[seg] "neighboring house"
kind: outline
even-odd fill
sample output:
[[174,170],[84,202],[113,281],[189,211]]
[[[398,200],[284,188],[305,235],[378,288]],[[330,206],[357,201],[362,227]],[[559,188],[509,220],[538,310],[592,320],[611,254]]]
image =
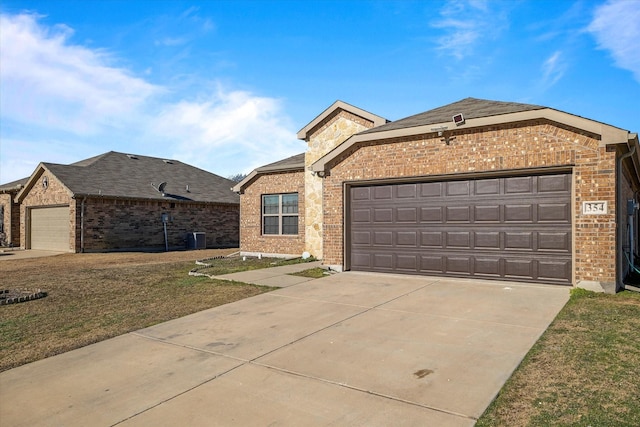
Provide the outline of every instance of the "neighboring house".
[[393,122],[338,100],[299,132],[298,137],[307,142],[307,153],[257,169],[233,188],[241,195],[241,251],[245,253],[296,254],[307,251],[335,269],[521,281],[571,285],[613,291],[622,287],[638,248],[636,192],[640,190],[638,136],[629,131],[543,106],[469,98]]
[[0,247],[20,247],[20,211],[19,204],[14,200],[19,191],[22,189],[28,180],[27,178],[0,185]]
[[[123,250],[156,250],[194,248],[237,247],[239,242],[239,197],[231,191],[232,181],[175,160],[119,153],[113,151],[69,165],[41,163],[29,178],[9,189],[7,184],[0,187],[0,199],[3,205],[5,230],[10,226],[12,242],[23,248],[76,252],[93,252]],[[7,206],[11,206],[11,219],[7,219]],[[15,214],[15,207],[19,207],[19,215]]]

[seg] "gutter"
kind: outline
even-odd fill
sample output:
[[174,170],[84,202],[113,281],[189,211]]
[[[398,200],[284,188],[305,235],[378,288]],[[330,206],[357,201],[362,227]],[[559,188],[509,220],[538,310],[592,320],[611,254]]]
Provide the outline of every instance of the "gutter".
[[85,229],[84,225],[85,207],[85,203],[87,198],[85,195],[81,203],[81,228],[80,233],[81,231],[80,238],[80,252],[84,254],[84,229]]

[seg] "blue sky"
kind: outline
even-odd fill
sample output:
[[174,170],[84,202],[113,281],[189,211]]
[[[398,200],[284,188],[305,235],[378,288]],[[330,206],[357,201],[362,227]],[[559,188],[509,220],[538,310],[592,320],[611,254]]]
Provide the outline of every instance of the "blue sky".
[[29,176],[40,161],[67,164],[111,150],[180,160],[226,177],[306,150],[305,142],[296,139],[296,132],[338,99],[394,121],[468,97],[543,105],[640,133],[640,0],[596,1],[547,0],[337,1],[294,1],[66,0],[28,1],[2,0],[0,7],[0,184]]

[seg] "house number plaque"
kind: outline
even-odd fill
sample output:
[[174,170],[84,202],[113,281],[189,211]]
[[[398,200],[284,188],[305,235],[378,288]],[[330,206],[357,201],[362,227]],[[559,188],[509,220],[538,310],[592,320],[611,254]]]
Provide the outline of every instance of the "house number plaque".
[[594,215],[607,214],[607,201],[584,201],[582,204],[582,213],[585,215]]

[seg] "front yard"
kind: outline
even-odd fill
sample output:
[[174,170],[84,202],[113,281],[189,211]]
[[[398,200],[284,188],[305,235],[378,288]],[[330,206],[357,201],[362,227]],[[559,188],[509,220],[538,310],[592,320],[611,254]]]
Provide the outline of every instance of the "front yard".
[[189,271],[194,268],[196,259],[230,254],[233,250],[207,250],[183,252],[149,253],[70,254],[42,258],[0,261],[0,278],[4,289],[34,290],[39,289],[48,293],[46,297],[32,301],[0,306],[0,371],[8,369],[155,324],[269,291],[270,288],[190,276]]

